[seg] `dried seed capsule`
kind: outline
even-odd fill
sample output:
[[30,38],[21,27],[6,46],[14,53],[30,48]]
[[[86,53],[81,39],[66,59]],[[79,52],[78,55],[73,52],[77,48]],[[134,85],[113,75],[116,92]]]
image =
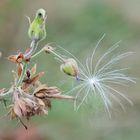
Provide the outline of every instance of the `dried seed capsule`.
[[70,59],[66,59],[64,63],[60,66],[61,72],[62,70],[65,74],[76,77],[78,76],[78,71],[79,73],[77,62],[72,58],[68,58]]

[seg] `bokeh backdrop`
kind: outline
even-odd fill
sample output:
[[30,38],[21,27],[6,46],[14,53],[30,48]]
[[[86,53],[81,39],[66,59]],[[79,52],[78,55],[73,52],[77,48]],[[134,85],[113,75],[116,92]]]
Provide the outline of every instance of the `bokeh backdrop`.
[[[3,56],[0,60],[0,88],[5,87],[9,87],[12,80],[11,72],[14,67],[14,65],[7,61],[6,57],[11,54],[16,53],[18,50],[23,51],[31,44],[27,34],[28,28],[28,22],[24,15],[30,16],[32,20],[35,12],[38,8],[45,8],[48,16],[46,25],[47,33],[47,38],[40,44],[40,48],[47,43],[53,42],[63,47],[75,55],[83,62],[85,57],[89,54],[97,42],[104,33],[106,33],[106,37],[103,41],[103,47],[97,51],[100,53],[112,45],[122,39],[121,47],[118,50],[132,51],[136,53],[135,54],[126,59],[120,65],[127,67],[128,66],[132,68],[127,73],[137,78],[137,83],[129,85],[123,89],[134,103],[132,107],[126,104],[126,112],[118,111],[110,119],[100,106],[96,106],[92,108],[86,108],[84,111],[74,112],[72,102],[62,101],[52,101],[53,108],[49,112],[49,116],[33,117],[30,121],[32,128],[36,127],[37,131],[33,129],[34,133],[38,132],[41,138],[45,140],[140,140],[140,83],[139,79],[140,73],[140,0],[62,0],[0,0],[0,50]],[[33,62],[33,64],[37,62],[39,66],[38,71],[46,71],[45,75],[41,80],[45,82],[46,78],[49,85],[56,85],[63,90],[70,90],[72,83],[72,79],[66,76],[59,71],[59,64],[49,55],[41,55],[37,61]],[[15,139],[19,140],[30,139],[32,138],[24,138],[23,135],[27,133],[26,131],[17,129],[19,126],[16,121],[12,121],[5,117],[0,119],[0,129],[1,135],[9,135],[9,140],[10,140],[15,133],[18,133]],[[6,111],[1,103],[0,110],[1,117]],[[67,86],[63,86],[67,77],[68,81]],[[39,138],[35,136],[34,140]],[[115,108],[112,112],[116,112]]]

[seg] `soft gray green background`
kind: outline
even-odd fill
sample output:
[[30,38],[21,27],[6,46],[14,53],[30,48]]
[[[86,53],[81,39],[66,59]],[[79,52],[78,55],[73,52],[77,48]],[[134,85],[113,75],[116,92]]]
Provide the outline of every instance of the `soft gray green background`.
[[[11,71],[15,66],[6,60],[7,56],[18,51],[19,50],[24,51],[26,47],[28,47],[30,43],[27,33],[28,27],[28,22],[24,15],[28,15],[33,19],[34,14],[37,9],[42,7],[46,9],[48,14],[47,25],[47,39],[40,44],[40,48],[46,43],[51,42],[55,42],[68,50],[78,57],[82,62],[102,35],[106,32],[106,36],[103,42],[103,47],[98,50],[100,53],[117,41],[122,40],[121,46],[119,50],[132,51],[136,52],[134,55],[126,59],[120,64],[125,67],[129,66],[133,68],[127,72],[139,79],[140,73],[140,0],[63,0],[0,0],[0,51],[2,51],[3,55],[2,59],[0,59],[0,88],[10,86],[12,79]],[[72,103],[65,101],[52,101],[53,107],[48,116],[38,117],[34,117],[31,121],[38,128],[42,135],[48,136],[50,140],[128,140],[140,140],[140,134],[140,81],[137,79],[137,84],[132,84],[123,89],[130,97],[134,103],[134,106],[132,107],[125,103],[126,113],[123,112],[119,109],[113,111],[112,119],[109,119],[107,115],[96,102],[94,107],[84,111],[74,112]],[[41,55],[37,61],[39,66],[38,71],[46,71],[45,76],[40,80],[44,81],[47,79],[49,85],[55,85],[60,86],[64,91],[72,86],[72,80],[68,77],[69,82],[66,87],[62,85],[64,81],[67,77],[60,73],[59,69],[59,65],[51,56]],[[0,119],[0,126],[1,130],[14,129],[16,128],[16,121],[10,121],[8,118]],[[3,114],[3,107],[1,104],[1,117]]]

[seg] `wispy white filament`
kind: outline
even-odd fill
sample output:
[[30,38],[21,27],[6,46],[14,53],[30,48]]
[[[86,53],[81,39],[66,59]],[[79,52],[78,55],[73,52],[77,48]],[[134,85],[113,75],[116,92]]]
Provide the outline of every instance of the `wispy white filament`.
[[85,64],[83,64],[74,56],[69,52],[63,48],[59,47],[62,49],[67,53],[71,55],[78,63],[79,64],[80,78],[84,80],[80,82],[79,81],[77,86],[76,86],[71,90],[67,93],[76,93],[76,96],[77,100],[74,105],[76,110],[78,110],[82,104],[86,101],[88,101],[88,97],[92,98],[91,97],[92,94],[94,96],[93,97],[98,94],[102,99],[104,103],[106,109],[110,117],[111,117],[110,108],[112,108],[113,101],[117,102],[121,107],[124,111],[125,109],[121,100],[124,99],[130,103],[131,105],[133,104],[129,98],[125,96],[122,92],[117,89],[116,90],[116,85],[119,86],[124,86],[128,84],[128,82],[132,82],[135,83],[135,81],[130,77],[123,72],[129,68],[123,68],[119,69],[117,68],[119,61],[133,54],[132,52],[126,52],[112,57],[112,55],[119,46],[119,42],[118,42],[108,49],[99,59],[95,61],[95,57],[97,49],[101,46],[100,43],[103,39],[105,35],[104,34],[100,40],[99,40],[92,53],[92,54],[87,57]]

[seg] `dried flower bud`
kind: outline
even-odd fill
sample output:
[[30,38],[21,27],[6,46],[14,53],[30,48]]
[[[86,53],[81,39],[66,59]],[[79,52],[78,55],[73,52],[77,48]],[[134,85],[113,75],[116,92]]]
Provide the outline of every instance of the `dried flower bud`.
[[61,71],[63,71],[65,74],[76,77],[78,76],[78,71],[79,73],[77,62],[72,58],[70,58],[66,60],[65,61],[60,67]]

